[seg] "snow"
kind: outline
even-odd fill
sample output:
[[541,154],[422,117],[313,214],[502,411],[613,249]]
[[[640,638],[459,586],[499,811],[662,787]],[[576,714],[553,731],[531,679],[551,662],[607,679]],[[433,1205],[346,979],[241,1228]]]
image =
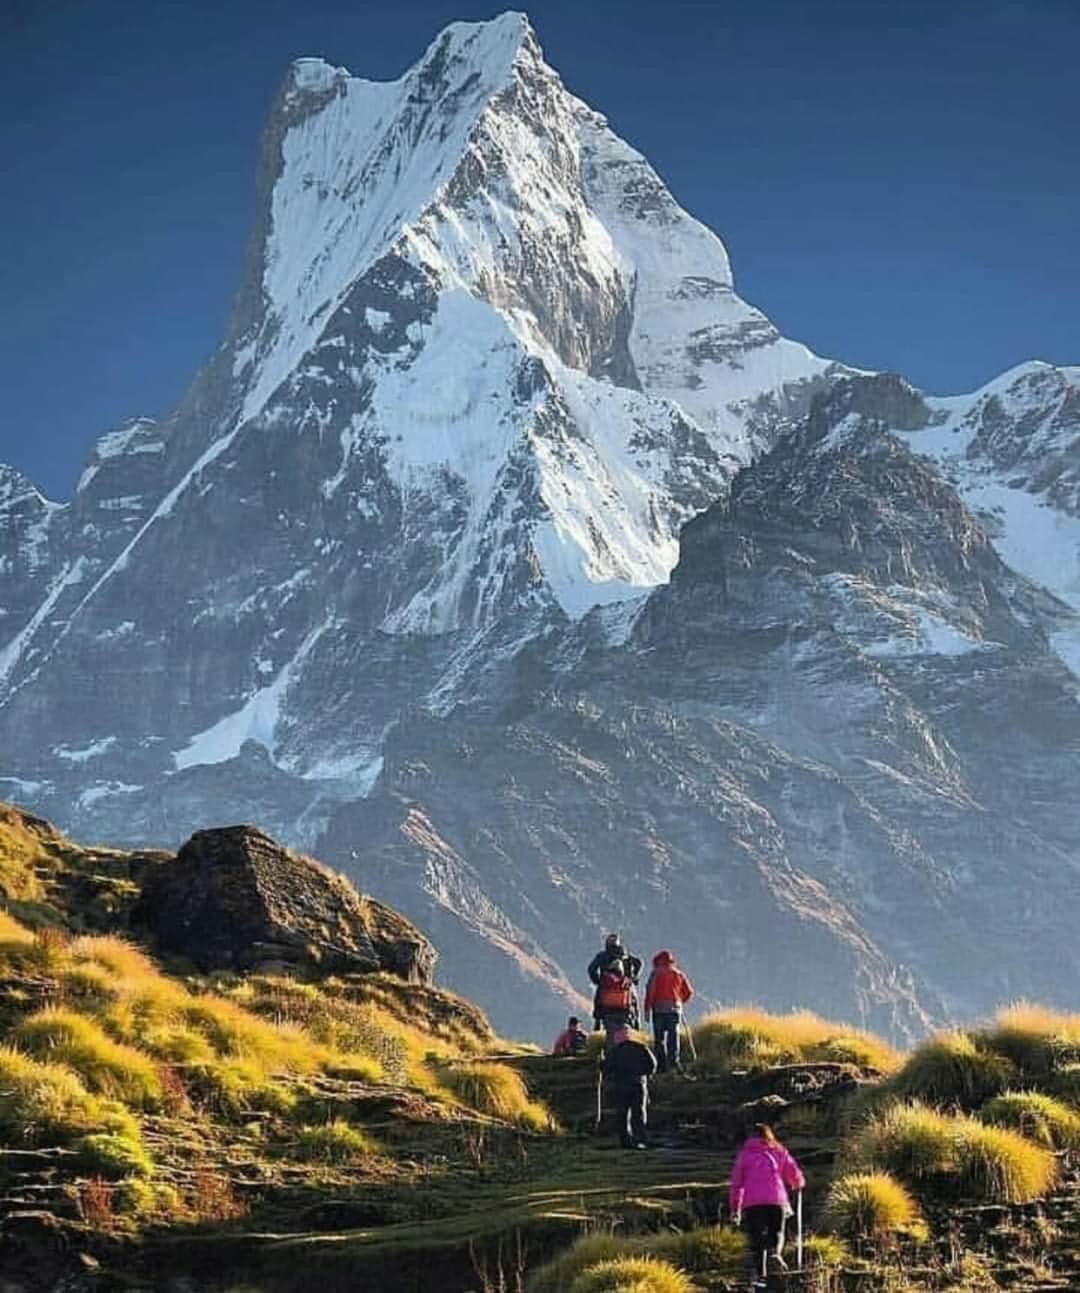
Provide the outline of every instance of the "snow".
[[[316,341],[326,321],[356,279],[382,255],[429,204],[456,169],[473,126],[487,102],[507,84],[514,59],[527,28],[521,15],[505,14],[489,23],[453,23],[443,34],[448,43],[446,98],[454,100],[451,116],[432,109],[419,138],[415,138],[415,99],[428,93],[419,88],[423,63],[434,51],[397,81],[381,83],[346,77],[339,82],[340,92],[291,128],[282,143],[282,171],[273,192],[263,285],[271,309],[262,341],[258,373],[248,391],[241,420],[252,419]],[[325,87],[328,75],[341,73],[316,60],[302,60],[300,72],[318,88]]]
[[[1080,384],[1080,367],[1058,367],[1034,360],[1009,370],[972,394],[927,401],[941,419],[937,425],[904,435],[912,450],[930,458],[954,484],[966,505],[982,520],[993,543],[1003,560],[1016,571],[1042,586],[1080,614],[1080,519],[1054,506],[1047,498],[1011,481],[1018,475],[1016,470],[1001,471],[974,451],[973,444],[990,400],[1007,424],[1023,422],[1022,463],[1026,469],[1069,451],[1072,431],[1061,437],[1055,430],[1055,416],[1070,393]],[[1069,625],[1052,635],[1052,645],[1067,666],[1080,678],[1080,628]]]
[[77,804],[80,809],[91,809],[104,799],[141,792],[144,788],[140,785],[115,781],[105,781],[96,783],[85,789],[78,795]]
[[294,675],[319,638],[331,625],[328,621],[307,636],[294,657],[277,674],[269,684],[254,691],[241,707],[192,737],[184,748],[173,753],[174,766],[179,771],[198,765],[213,765],[236,757],[245,741],[252,740],[263,746],[273,759],[276,750],[275,733],[284,697]]
[[373,789],[383,768],[384,760],[382,755],[374,755],[370,750],[322,757],[303,772],[303,779],[309,781],[335,781],[347,783],[350,792],[362,797],[367,797]]
[[289,670],[281,671],[271,683],[253,693],[243,706],[193,737],[185,747],[172,755],[178,772],[194,766],[220,763],[236,757],[245,741],[253,740],[262,745],[272,756],[274,749],[274,732],[278,721],[282,699],[289,680]]
[[82,581],[87,563],[85,557],[80,556],[73,564],[65,566],[53,583],[41,604],[24,627],[0,652],[0,683],[8,678],[40,626],[46,621],[67,588]]
[[54,752],[58,758],[66,762],[82,764],[99,757],[117,745],[117,737],[109,736],[100,739],[82,748],[57,747]]

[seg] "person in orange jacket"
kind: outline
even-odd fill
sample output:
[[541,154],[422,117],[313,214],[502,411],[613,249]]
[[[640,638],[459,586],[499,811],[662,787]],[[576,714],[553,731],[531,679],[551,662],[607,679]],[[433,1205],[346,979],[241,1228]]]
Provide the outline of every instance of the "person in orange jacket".
[[588,1039],[577,1017],[573,1016],[569,1018],[567,1028],[559,1035],[554,1044],[552,1052],[553,1056],[576,1056],[584,1053],[588,1044]]
[[652,1017],[655,1046],[660,1071],[679,1070],[680,1048],[679,1028],[683,1005],[691,1000],[694,994],[690,981],[675,963],[672,953],[664,948],[653,957],[653,967],[648,980],[644,1004],[645,1021]]

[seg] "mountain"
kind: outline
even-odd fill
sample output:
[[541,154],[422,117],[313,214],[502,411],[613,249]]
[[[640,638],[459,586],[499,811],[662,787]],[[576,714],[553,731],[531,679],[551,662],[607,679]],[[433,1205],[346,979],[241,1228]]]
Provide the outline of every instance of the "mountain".
[[639,947],[670,940],[697,972],[703,997],[805,1002],[903,1033],[1010,993],[1052,997],[1073,952],[1062,927],[1079,835],[1067,801],[1077,772],[1075,436],[1080,370],[1027,365],[975,395],[946,401],[812,355],[737,296],[722,243],[679,207],[649,164],[560,83],[520,14],[450,26],[398,82],[369,83],[314,58],[294,63],[272,111],[259,154],[257,223],[226,338],[171,418],[131,423],[100,438],[69,504],[50,503],[11,468],[0,475],[3,569],[0,740],[9,754],[0,789],[85,837],[173,846],[206,822],[250,821],[335,861],[435,932],[449,981],[481,998],[504,1029],[550,1031],[553,991],[580,1007],[581,965],[606,927],[621,925]]

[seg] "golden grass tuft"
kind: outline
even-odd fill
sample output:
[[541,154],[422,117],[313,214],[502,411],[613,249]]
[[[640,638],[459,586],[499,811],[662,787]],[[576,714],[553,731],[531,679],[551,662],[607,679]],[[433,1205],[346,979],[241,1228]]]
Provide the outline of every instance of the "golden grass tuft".
[[77,1072],[89,1090],[105,1097],[120,1100],[134,1108],[154,1110],[160,1107],[163,1093],[159,1071],[153,1060],[141,1051],[111,1039],[92,1018],[65,1008],[51,1007],[40,1011],[22,1021],[13,1032],[13,1041],[37,1058],[57,1060]]
[[299,1128],[296,1141],[296,1156],[304,1161],[337,1164],[350,1163],[376,1152],[375,1144],[366,1133],[340,1118],[323,1124]]
[[742,1232],[732,1226],[714,1226],[694,1229],[685,1232],[643,1237],[639,1242],[645,1254],[666,1260],[687,1271],[702,1272],[733,1279],[738,1277],[746,1266],[749,1250],[747,1239]]
[[478,1112],[538,1130],[550,1129],[552,1119],[542,1104],[531,1099],[526,1085],[520,1074],[504,1065],[492,1062],[469,1062],[460,1064],[439,1066],[438,1077],[441,1085],[462,1103]]
[[44,1143],[66,1143],[77,1137],[104,1129],[109,1121],[107,1106],[87,1090],[76,1074],[61,1064],[39,1061],[11,1047],[1,1047],[0,1052],[0,1139],[11,1145],[36,1145]]
[[1057,1011],[1028,1002],[1020,1001],[996,1011],[993,1023],[979,1034],[982,1045],[1008,1059],[1024,1077],[1040,1081],[1068,1064],[1080,1062],[1080,1014]]
[[130,1176],[149,1177],[153,1172],[153,1161],[137,1134],[132,1131],[114,1131],[91,1134],[82,1138],[76,1146],[82,1168],[90,1173],[114,1179]]
[[16,948],[24,948],[34,943],[34,934],[6,911],[0,909],[0,955],[9,946]]
[[837,1178],[831,1185],[822,1210],[822,1221],[831,1232],[849,1241],[881,1240],[885,1237],[904,1234],[924,1240],[928,1232],[915,1201],[904,1186],[887,1172],[878,1172],[850,1173]]
[[1056,1179],[1056,1164],[1052,1154],[1012,1131],[986,1125],[967,1115],[948,1115],[917,1103],[888,1105],[870,1116],[857,1129],[848,1145],[851,1163],[867,1169],[882,1169],[892,1173],[913,1188],[952,1197],[969,1198],[984,1202],[1022,1203],[1043,1196]]
[[570,1293],[695,1293],[695,1287],[687,1275],[668,1262],[648,1257],[618,1257],[592,1266],[581,1272],[570,1286]]
[[884,1073],[896,1069],[900,1058],[897,1052],[882,1039],[873,1034],[831,1021],[805,1010],[776,1015],[754,1007],[736,1007],[715,1012],[705,1017],[694,1030],[699,1072],[720,1073],[737,1068],[760,1069],[782,1064],[814,1061],[849,1062],[865,1069]]
[[845,1243],[839,1237],[829,1234],[813,1234],[806,1237],[804,1243],[804,1265],[808,1270],[835,1269],[843,1266],[851,1260],[851,1255]]
[[974,1109],[987,1099],[1007,1089],[1016,1077],[1016,1068],[1008,1058],[991,1050],[980,1047],[970,1034],[957,1030],[936,1034],[916,1048],[890,1082],[890,1089],[903,1097],[941,1106],[957,1106],[966,1110]]
[[128,981],[146,978],[161,978],[160,972],[147,953],[133,943],[118,936],[106,935],[85,935],[73,940],[68,951],[75,962],[91,962],[103,966],[119,979]]
[[580,1237],[557,1257],[532,1272],[527,1279],[527,1293],[564,1293],[581,1272],[604,1261],[631,1255],[633,1249],[630,1241],[607,1231],[597,1231]]
[[1053,1150],[1080,1150],[1080,1114],[1066,1103],[1042,1092],[1028,1091],[1009,1091],[988,1101],[978,1112],[978,1119],[987,1124],[1012,1129],[1037,1144]]

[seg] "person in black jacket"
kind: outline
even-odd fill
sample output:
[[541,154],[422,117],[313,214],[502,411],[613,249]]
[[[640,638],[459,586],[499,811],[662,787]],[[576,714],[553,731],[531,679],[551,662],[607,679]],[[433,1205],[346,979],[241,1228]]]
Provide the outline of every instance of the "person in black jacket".
[[587,969],[588,976],[594,986],[598,986],[601,976],[611,963],[616,960],[621,961],[624,971],[635,985],[638,981],[642,966],[641,959],[628,953],[622,945],[620,937],[616,932],[606,935],[604,948],[592,959]]
[[609,1079],[614,1093],[620,1139],[624,1148],[646,1149],[645,1136],[647,1123],[648,1081],[656,1072],[657,1062],[653,1052],[644,1044],[635,1039],[627,1028],[620,1028],[612,1034],[604,1062],[604,1074]]

